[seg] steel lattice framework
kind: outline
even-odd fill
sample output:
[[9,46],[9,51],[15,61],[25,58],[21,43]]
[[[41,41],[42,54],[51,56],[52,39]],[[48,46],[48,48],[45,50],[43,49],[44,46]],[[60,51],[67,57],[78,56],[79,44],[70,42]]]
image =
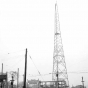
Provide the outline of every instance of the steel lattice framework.
[[59,16],[58,11],[58,7],[56,2],[55,7],[55,27],[54,40],[54,49],[53,62],[53,69],[52,80],[55,81],[62,81],[62,79],[65,83],[65,86],[69,86],[68,79],[67,71],[66,66],[64,54],[62,42],[60,28]]

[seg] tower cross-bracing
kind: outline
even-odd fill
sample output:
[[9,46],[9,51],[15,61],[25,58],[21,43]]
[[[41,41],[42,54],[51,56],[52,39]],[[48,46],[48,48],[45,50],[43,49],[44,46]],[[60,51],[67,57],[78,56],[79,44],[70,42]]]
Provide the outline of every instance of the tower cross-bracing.
[[61,87],[61,85],[65,87],[65,86],[69,86],[68,79],[67,71],[66,66],[64,54],[62,42],[60,28],[59,16],[58,11],[58,7],[56,2],[55,7],[55,26],[54,39],[54,49],[53,62],[53,69],[52,80],[54,81],[58,81],[58,85],[60,85]]

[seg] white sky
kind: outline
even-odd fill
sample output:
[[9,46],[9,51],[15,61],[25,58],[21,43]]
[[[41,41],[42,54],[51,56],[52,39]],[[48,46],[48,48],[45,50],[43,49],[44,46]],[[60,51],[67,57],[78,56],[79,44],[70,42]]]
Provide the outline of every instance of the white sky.
[[[18,66],[20,69],[20,75],[22,75],[24,71],[24,49],[28,47],[28,52],[29,54],[32,58],[36,66],[42,75],[43,74],[52,73],[53,60],[54,40],[54,25],[55,5],[56,0],[0,0],[0,63],[4,62],[4,70],[5,72],[8,68],[8,71],[13,70],[17,70]],[[82,75],[84,78],[85,84],[88,88],[88,73],[79,73],[81,74],[69,73],[70,72],[78,72],[82,71],[83,72],[87,72],[88,70],[88,44],[88,1],[86,0],[58,0],[57,2],[58,4],[60,27],[63,45],[65,58],[67,70],[68,72],[68,77],[70,86],[75,85],[81,84],[81,79]],[[27,73],[30,74],[38,74],[38,73],[28,55],[28,69]],[[43,77],[44,80],[50,80],[52,79],[52,75],[51,75],[46,76],[48,77],[44,76]],[[28,77],[29,80],[32,77]],[[22,57],[22,62],[21,60]]]

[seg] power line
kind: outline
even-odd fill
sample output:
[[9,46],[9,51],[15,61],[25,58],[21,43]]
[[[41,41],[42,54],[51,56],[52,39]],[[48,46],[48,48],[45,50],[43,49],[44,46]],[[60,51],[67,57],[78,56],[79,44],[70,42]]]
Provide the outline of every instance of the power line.
[[13,52],[9,52],[8,54],[12,54],[17,53],[23,51],[25,51],[25,49],[24,49],[17,51]]
[[16,62],[18,63],[16,63],[9,67],[12,67],[7,70],[9,70],[13,68],[19,64],[23,59],[22,57],[19,61]]
[[[24,50],[20,50],[18,51],[7,53],[8,57],[8,58],[1,59],[3,63],[4,60],[5,62],[9,61],[12,62],[10,61],[15,59],[14,58],[16,59],[23,55],[21,52],[21,51],[25,51]],[[20,51],[20,55],[19,53]],[[18,54],[19,54],[19,55],[18,56]]]
[[[48,73],[44,74],[39,75],[41,74],[38,75],[37,73],[36,75],[30,74],[26,76],[32,77],[43,76],[53,75],[52,74],[54,73]],[[82,71],[84,72],[79,72],[73,71],[75,72],[67,72],[70,73],[75,74],[88,73],[88,72]],[[19,75],[22,76],[24,75]]]
[[67,72],[70,73],[80,74],[83,73],[88,73],[88,72],[82,71],[84,72]]
[[30,55],[29,56],[33,63],[39,74],[41,76],[43,80],[44,82],[44,80],[40,72],[34,62]]
[[[69,73],[76,74],[87,73],[88,73],[88,72],[67,72]],[[52,75],[54,73],[49,73],[45,74],[41,74],[42,77],[43,76]],[[28,76],[33,77],[41,76],[39,75],[30,75],[32,74],[28,75]]]

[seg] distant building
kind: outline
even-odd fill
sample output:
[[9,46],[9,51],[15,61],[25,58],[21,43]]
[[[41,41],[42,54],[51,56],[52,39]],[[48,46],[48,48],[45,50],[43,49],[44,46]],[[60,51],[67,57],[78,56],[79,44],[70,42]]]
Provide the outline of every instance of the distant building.
[[39,80],[31,79],[33,80],[28,80],[28,83],[31,84],[38,84]]
[[39,84],[39,80],[31,79],[33,80],[29,80],[27,81],[28,83],[28,87],[31,88],[38,88]]
[[[83,85],[78,85],[77,86],[73,86],[70,88],[83,88]],[[85,86],[84,88],[86,88]]]

